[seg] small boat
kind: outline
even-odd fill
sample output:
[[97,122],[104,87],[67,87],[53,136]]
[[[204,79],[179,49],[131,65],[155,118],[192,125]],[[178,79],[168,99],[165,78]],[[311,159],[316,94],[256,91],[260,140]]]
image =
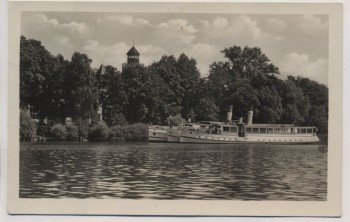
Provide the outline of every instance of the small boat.
[[150,125],[149,128],[149,141],[152,142],[168,142],[168,131],[169,127],[165,126],[154,125]]

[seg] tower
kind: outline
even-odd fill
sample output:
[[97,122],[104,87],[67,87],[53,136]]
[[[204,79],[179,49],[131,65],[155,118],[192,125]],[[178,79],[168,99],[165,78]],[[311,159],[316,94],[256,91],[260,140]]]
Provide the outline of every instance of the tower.
[[139,61],[140,54],[137,49],[133,46],[132,47],[127,53],[127,63],[123,63],[122,65],[123,69],[128,66],[143,66],[143,64],[140,64]]
[[128,51],[127,56],[127,63],[128,65],[135,64],[139,64],[139,58],[140,54],[134,46]]

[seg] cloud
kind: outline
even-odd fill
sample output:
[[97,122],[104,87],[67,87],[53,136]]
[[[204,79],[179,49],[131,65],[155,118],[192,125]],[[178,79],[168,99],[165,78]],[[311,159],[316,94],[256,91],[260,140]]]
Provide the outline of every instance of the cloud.
[[281,73],[284,75],[300,75],[311,79],[317,81],[326,85],[328,84],[328,60],[324,58],[320,58],[313,60],[310,59],[309,55],[305,54],[299,54],[294,52],[285,56],[281,62],[280,66]]
[[177,39],[184,43],[188,44],[192,42],[196,37],[195,33],[199,32],[198,31],[193,25],[188,24],[188,21],[184,19],[173,19],[166,22],[161,23],[156,26],[157,31],[159,31],[161,36],[164,38],[168,39],[170,43],[176,39]]
[[210,21],[204,20],[198,21],[204,26],[201,32],[204,32],[197,35],[200,36],[201,41],[210,41],[220,39],[222,39],[222,43],[231,42],[235,42],[235,44],[240,44],[244,45],[251,41],[262,40],[268,38],[275,40],[277,36],[275,37],[265,32],[259,27],[258,22],[254,20],[250,17],[246,15],[241,15],[228,20],[222,17],[217,17]]
[[212,23],[212,26],[216,27],[214,28],[222,29],[228,26],[228,20],[226,18],[218,17],[214,19]]
[[67,29],[69,30],[73,33],[76,32],[82,35],[88,32],[89,32],[89,28],[85,23],[71,22],[69,23],[62,24],[60,25],[63,29]]
[[84,23],[80,23],[75,21],[73,21],[69,23],[61,23],[56,19],[49,19],[46,15],[42,14],[35,14],[32,19],[32,21],[30,21],[36,29],[56,29],[60,31],[64,31],[68,30],[69,31],[73,34],[78,34],[83,35],[89,32],[90,28]]
[[161,47],[155,46],[151,44],[146,44],[148,45],[144,45],[136,46],[141,55],[140,56],[140,62],[146,65],[148,65],[160,59],[162,55],[166,54],[166,50],[165,50]]
[[[124,42],[122,42],[112,45],[112,46],[104,44],[100,44],[99,41],[95,40],[87,40],[85,46],[84,44],[83,48],[87,53],[89,56],[93,61],[93,66],[98,67],[102,61],[106,64],[114,65],[118,65],[118,69],[119,68],[121,64],[117,64],[118,60],[119,61],[125,62],[126,54],[128,47]],[[124,59],[123,61],[121,60]]]
[[[126,54],[131,47],[124,43],[125,42],[120,42],[113,45],[102,44],[95,40],[88,40],[83,48],[92,60],[93,61],[92,66],[97,68],[102,62],[107,65],[112,65],[116,67],[121,71],[122,63],[126,63]],[[161,56],[165,53],[165,50],[160,47],[157,47],[150,44],[146,44],[148,45],[143,45],[135,46],[140,53],[140,63],[147,65],[151,64],[154,61],[159,60]]]
[[138,24],[145,25],[150,25],[150,22],[148,20],[141,18],[137,18],[136,21]]
[[232,21],[232,28],[236,31],[237,35],[241,33],[243,33],[248,36],[248,35],[254,38],[255,39],[257,39],[264,36],[267,36],[267,33],[263,33],[258,25],[257,21],[255,21],[250,17],[245,15],[241,15]]
[[55,43],[57,45],[65,47],[70,47],[74,45],[71,43],[69,38],[65,36],[55,36],[53,39],[53,40]]
[[310,35],[321,31],[327,31],[328,29],[328,18],[327,21],[322,21],[321,17],[320,17],[316,15],[309,14],[307,15],[303,15],[299,21],[297,28],[298,28],[306,34]]
[[272,28],[277,31],[282,31],[286,29],[287,27],[287,23],[284,21],[280,19],[274,18],[270,18],[266,20],[266,24]]
[[191,48],[190,47],[186,53],[186,54],[193,58],[197,60],[197,66],[203,77],[204,76],[208,76],[209,72],[209,67],[214,61],[215,60],[222,60],[222,54],[220,53],[220,49],[213,45],[199,42],[201,43],[199,43],[194,44]]
[[143,18],[135,18],[129,15],[107,15],[109,16],[104,16],[104,18],[96,20],[99,22],[106,21],[116,21],[120,23],[128,26],[135,25],[151,25],[149,21]]
[[57,19],[49,19],[46,15],[42,14],[35,14],[33,17],[33,23],[35,23],[41,25],[49,25],[55,27],[56,27],[60,24],[59,23]]

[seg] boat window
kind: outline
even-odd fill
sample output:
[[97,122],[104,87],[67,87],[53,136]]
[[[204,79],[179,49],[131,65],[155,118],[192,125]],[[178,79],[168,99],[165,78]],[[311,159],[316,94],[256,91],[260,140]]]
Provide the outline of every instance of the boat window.
[[259,133],[259,128],[253,128],[253,132],[255,133]]
[[290,129],[292,134],[293,132],[294,134],[294,129],[293,128]]
[[228,132],[229,131],[229,127],[228,126],[224,126],[223,129],[224,132]]
[[268,133],[273,133],[273,128],[269,128],[267,129]]
[[312,129],[310,127],[308,130],[307,128],[307,133],[312,133]]
[[301,133],[306,133],[306,129],[301,129]]
[[280,128],[275,128],[275,133],[280,133]]
[[266,133],[266,128],[260,128],[260,133]]
[[250,133],[252,129],[253,128],[246,128],[246,132],[249,132]]
[[301,133],[301,129],[299,127],[297,130],[298,133]]

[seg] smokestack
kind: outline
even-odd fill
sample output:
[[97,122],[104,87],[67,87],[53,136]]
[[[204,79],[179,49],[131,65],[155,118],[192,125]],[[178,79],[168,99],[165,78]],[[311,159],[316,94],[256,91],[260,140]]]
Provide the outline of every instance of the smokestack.
[[231,105],[230,104],[229,109],[227,113],[227,122],[230,123],[231,123],[232,119],[232,115],[233,105]]
[[248,111],[248,114],[247,125],[251,125],[254,123],[252,122],[253,116],[253,108],[252,106],[250,111]]

